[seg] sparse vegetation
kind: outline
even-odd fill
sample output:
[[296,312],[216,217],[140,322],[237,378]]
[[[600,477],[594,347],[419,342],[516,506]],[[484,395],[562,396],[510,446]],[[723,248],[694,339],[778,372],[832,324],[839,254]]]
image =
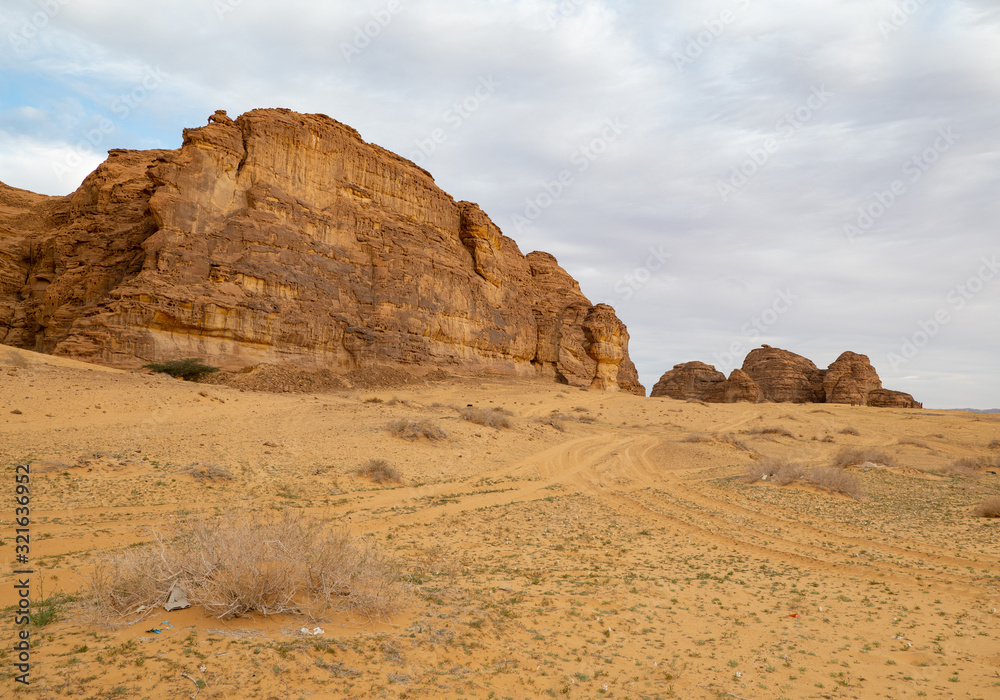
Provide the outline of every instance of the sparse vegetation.
[[232,473],[224,467],[202,463],[194,463],[183,469],[180,473],[192,476],[197,482],[201,483],[207,481],[213,482],[222,481],[229,481],[233,479]]
[[978,517],[991,518],[1000,518],[1000,496],[994,496],[977,505],[974,511],[974,515]]
[[925,449],[929,451],[934,452],[935,450],[927,444],[917,440],[909,438],[903,438],[898,440],[898,445],[907,445]]
[[394,436],[409,440],[415,440],[423,438],[433,441],[443,440],[447,438],[448,434],[431,421],[427,420],[398,419],[391,422],[386,426],[386,430]]
[[857,466],[865,463],[869,463],[886,466],[893,466],[895,463],[893,458],[883,451],[872,448],[843,448],[835,457],[831,466],[838,467]]
[[707,434],[695,432],[689,434],[681,440],[686,443],[709,443],[713,442],[713,438]]
[[809,470],[805,476],[807,481],[818,488],[845,495],[856,500],[862,500],[865,494],[861,479],[856,475],[839,466],[824,466]]
[[860,432],[856,428],[852,427],[845,427],[839,431],[840,434],[847,435],[856,436],[860,436]]
[[142,366],[145,369],[149,369],[157,373],[164,373],[188,381],[198,381],[207,374],[218,372],[220,368],[203,364],[199,358],[188,358],[160,363],[153,363]]
[[988,457],[968,457],[958,459],[942,471],[947,474],[958,477],[975,479],[980,476],[979,469],[990,469],[1000,466],[1000,459]]
[[767,481],[781,485],[786,485],[803,477],[804,473],[803,467],[799,463],[777,458],[767,458],[749,465],[746,477],[748,482]]
[[561,432],[565,432],[565,427],[563,422],[554,416],[546,416],[538,419],[539,424],[550,426]]
[[184,590],[192,604],[202,606],[210,615],[226,619],[251,614],[305,614],[314,618],[331,609],[346,609],[372,617],[384,617],[396,609],[400,601],[396,564],[374,551],[366,540],[352,537],[346,529],[329,530],[316,520],[287,509],[280,514],[224,513],[216,520],[200,520],[185,524],[169,539],[157,533],[155,546],[127,549],[102,557],[86,580],[88,613],[95,620],[112,626],[130,623],[158,610],[176,584]]
[[500,408],[492,408],[484,409],[473,407],[465,407],[457,410],[459,414],[464,420],[488,427],[498,429],[511,427],[511,423],[508,417],[510,412]]
[[1000,449],[1000,440],[993,440],[988,444],[988,448],[991,449]]
[[371,459],[355,471],[358,475],[369,479],[378,484],[395,483],[401,483],[402,477],[398,469],[388,464],[387,460],[381,459]]
[[742,431],[744,434],[755,435],[777,435],[783,437],[795,438],[795,436],[788,430],[779,426],[766,426],[764,427],[757,427]]

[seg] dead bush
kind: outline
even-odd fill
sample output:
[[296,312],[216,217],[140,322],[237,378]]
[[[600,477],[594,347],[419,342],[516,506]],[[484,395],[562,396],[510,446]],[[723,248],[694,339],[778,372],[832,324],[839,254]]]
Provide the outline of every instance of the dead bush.
[[749,466],[746,477],[748,482],[765,481],[782,485],[787,485],[803,477],[804,473],[802,466],[798,463],[778,458],[767,458]]
[[872,448],[843,448],[834,458],[832,466],[837,467],[857,466],[867,462],[885,466],[894,466],[894,459],[889,455],[883,451]]
[[416,440],[421,438],[425,438],[432,441],[442,440],[447,438],[448,434],[432,422],[427,420],[399,419],[390,422],[385,429],[394,436],[409,440]]
[[713,438],[710,436],[703,433],[694,432],[689,434],[681,440],[685,443],[708,443],[713,442]]
[[847,435],[856,436],[860,436],[860,432],[856,428],[852,427],[845,427],[839,431],[840,434]]
[[265,515],[245,512],[224,513],[217,519],[183,524],[169,541],[156,532],[154,545],[116,552],[103,557],[85,581],[86,605],[93,620],[112,626],[128,624],[158,611],[175,584],[184,590],[191,604],[202,606],[208,614],[225,619],[252,614],[304,614],[315,619],[331,610],[353,611],[371,618],[385,618],[397,608],[401,600],[396,564],[374,551],[365,539],[352,537],[346,529],[327,530],[320,522],[293,511]]
[[483,409],[474,407],[465,407],[458,410],[460,416],[465,420],[488,427],[498,429],[511,427],[511,423],[508,417],[510,413],[504,409],[496,408]]
[[757,435],[776,435],[784,437],[794,438],[795,437],[791,432],[784,428],[779,426],[768,426],[764,427],[757,427],[742,431],[744,434]]
[[1000,440],[994,440],[989,443],[988,448],[991,449],[1000,449]]
[[201,483],[207,481],[213,482],[222,481],[229,481],[233,479],[232,473],[224,467],[202,463],[194,463],[183,469],[180,473],[192,476],[197,482]]
[[1000,496],[994,496],[977,505],[974,511],[974,515],[978,517],[993,518],[1000,518]]
[[815,468],[808,471],[805,476],[808,482],[819,488],[848,496],[856,500],[862,500],[864,496],[864,489],[860,478],[856,475],[839,466],[825,466]]
[[902,445],[907,445],[912,446],[933,452],[936,451],[925,443],[909,438],[903,438],[899,439],[897,444]]
[[402,479],[400,472],[383,459],[371,459],[355,471],[358,475],[369,479],[378,484],[393,483],[400,483]]
[[719,442],[725,444],[730,444],[738,449],[753,453],[755,451],[745,443],[737,438],[731,433],[726,433],[724,434],[715,434],[715,439]]
[[554,428],[560,432],[565,432],[565,427],[563,422],[558,418],[554,416],[546,416],[538,418],[538,422],[543,425],[547,425]]
[[958,477],[976,479],[980,476],[979,469],[990,469],[1000,466],[1000,459],[989,457],[967,457],[958,459],[942,471],[947,474]]

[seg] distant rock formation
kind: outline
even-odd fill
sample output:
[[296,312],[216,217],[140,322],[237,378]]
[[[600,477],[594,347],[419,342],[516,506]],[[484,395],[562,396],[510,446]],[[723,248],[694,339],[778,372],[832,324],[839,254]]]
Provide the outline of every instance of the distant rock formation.
[[203,127],[186,130],[179,150],[113,151],[71,196],[47,197],[0,185],[0,343],[122,367],[192,356],[229,370],[264,363],[343,371],[374,364],[443,367],[461,373],[496,372],[524,376],[547,376],[572,385],[645,394],[628,354],[628,332],[609,305],[593,305],[550,254],[523,254],[474,203],[458,202],[436,186],[431,175],[413,163],[361,139],[356,131],[323,115],[304,115],[281,109],[253,110],[234,120],[217,111]]
[[847,351],[825,370],[818,369],[813,362],[796,354],[765,345],[748,353],[742,369],[735,369],[727,380],[714,366],[699,362],[680,364],[664,374],[652,389],[650,396],[703,401],[714,403],[756,402],[828,403],[900,408],[921,408],[922,404],[906,393],[883,389],[881,381],[867,356]]

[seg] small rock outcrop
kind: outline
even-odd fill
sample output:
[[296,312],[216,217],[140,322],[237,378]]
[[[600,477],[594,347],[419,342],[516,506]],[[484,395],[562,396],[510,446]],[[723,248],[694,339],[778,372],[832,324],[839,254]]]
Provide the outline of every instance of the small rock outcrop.
[[811,360],[791,352],[764,345],[748,354],[741,369],[734,370],[728,379],[713,366],[696,361],[678,365],[663,375],[649,395],[689,400],[700,400],[712,403],[761,402],[825,403],[898,408],[923,408],[910,394],[883,389],[879,376],[867,356],[852,352],[844,352],[825,370],[819,369]]
[[0,185],[0,343],[126,368],[190,356],[232,371],[264,363],[344,372],[372,365],[441,367],[461,373],[491,372],[523,376],[546,376],[573,385],[645,394],[628,354],[628,332],[610,306],[592,304],[550,254],[524,254],[474,203],[457,201],[436,186],[430,174],[413,163],[366,141],[353,129],[326,116],[300,114],[282,109],[261,109],[232,119],[220,110],[202,128],[186,129],[179,150],[113,151],[71,196],[47,197]]

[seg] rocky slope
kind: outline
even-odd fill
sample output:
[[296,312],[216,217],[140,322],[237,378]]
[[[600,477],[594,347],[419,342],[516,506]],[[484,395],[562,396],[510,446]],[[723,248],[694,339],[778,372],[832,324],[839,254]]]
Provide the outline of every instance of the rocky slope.
[[867,356],[847,351],[823,371],[810,360],[791,352],[764,345],[747,354],[742,369],[735,369],[728,379],[713,366],[698,362],[681,364],[664,374],[651,391],[651,396],[720,403],[753,402],[832,403],[882,407],[921,408],[910,394],[884,389],[877,373]]
[[576,386],[644,393],[628,353],[628,332],[609,305],[593,305],[550,254],[523,254],[475,204],[456,201],[436,186],[431,175],[411,162],[363,140],[356,131],[327,117],[271,109],[251,111],[234,120],[218,111],[205,127],[185,130],[182,147],[173,151],[116,151],[69,197],[45,197],[0,185],[0,343],[124,367],[194,355],[229,370],[265,363],[346,370],[373,364],[446,367],[463,373],[491,371],[529,376],[541,374]]

